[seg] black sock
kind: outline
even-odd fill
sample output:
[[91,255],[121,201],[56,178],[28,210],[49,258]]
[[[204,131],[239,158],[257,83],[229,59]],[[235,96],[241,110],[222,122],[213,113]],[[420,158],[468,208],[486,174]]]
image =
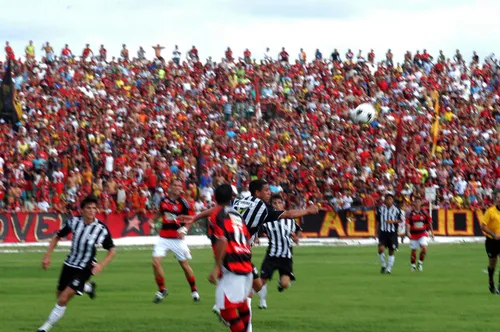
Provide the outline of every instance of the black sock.
[[492,268],[488,267],[488,271],[489,279],[490,284],[494,284],[494,268]]

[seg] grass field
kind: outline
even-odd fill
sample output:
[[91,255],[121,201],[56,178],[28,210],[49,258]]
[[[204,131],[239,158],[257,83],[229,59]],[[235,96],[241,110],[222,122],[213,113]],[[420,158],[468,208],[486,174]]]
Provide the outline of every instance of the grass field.
[[[432,246],[423,272],[411,272],[409,268],[407,244],[398,252],[393,275],[380,275],[377,255],[374,247],[298,247],[295,256],[295,270],[298,280],[291,289],[283,293],[277,293],[275,280],[271,283],[267,311],[257,310],[258,296],[254,297],[254,331],[433,331],[492,331],[498,327],[498,312],[500,297],[487,292],[486,257],[482,244]],[[200,303],[192,303],[189,287],[179,267],[171,255],[164,264],[169,295],[160,305],[153,305],[152,300],[156,290],[150,264],[151,250],[126,250],[122,248],[114,261],[100,276],[94,279],[98,284],[98,297],[92,302],[86,295],[71,302],[64,318],[52,331],[82,332],[121,331],[226,331],[211,312],[214,301],[214,287],[206,281],[213,263],[211,252],[207,249],[193,250],[193,267],[202,299]],[[35,331],[44,321],[55,303],[54,289],[65,253],[54,253],[51,270],[41,271],[41,253],[35,252],[0,254],[0,332]],[[260,265],[264,252],[264,248],[256,248],[254,261]]]

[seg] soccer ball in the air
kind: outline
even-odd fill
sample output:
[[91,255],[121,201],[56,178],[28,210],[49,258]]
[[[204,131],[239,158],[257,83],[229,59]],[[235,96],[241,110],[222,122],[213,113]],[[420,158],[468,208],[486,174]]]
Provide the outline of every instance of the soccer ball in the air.
[[364,103],[362,104],[361,104],[355,109],[351,111],[351,117],[354,122],[367,124],[365,123],[371,123],[376,117],[376,110],[372,104],[370,103]]

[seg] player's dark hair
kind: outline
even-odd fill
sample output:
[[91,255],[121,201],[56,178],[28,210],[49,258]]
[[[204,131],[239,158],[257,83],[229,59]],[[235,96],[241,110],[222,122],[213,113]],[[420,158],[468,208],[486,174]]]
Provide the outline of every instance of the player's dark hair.
[[81,209],[84,209],[88,204],[92,204],[93,203],[97,205],[98,203],[98,198],[94,195],[91,194],[83,199],[80,204]]
[[223,184],[218,186],[215,190],[215,199],[217,203],[217,204],[222,205],[222,206],[227,205],[231,202],[233,195],[233,191],[231,185],[227,184]]
[[279,200],[285,201],[284,200],[280,194],[275,194],[271,196],[270,200],[270,204],[272,205],[274,201]]
[[252,196],[256,196],[255,195],[257,191],[261,191],[264,187],[264,186],[268,184],[269,183],[265,180],[261,179],[257,179],[250,182],[249,186],[249,190]]

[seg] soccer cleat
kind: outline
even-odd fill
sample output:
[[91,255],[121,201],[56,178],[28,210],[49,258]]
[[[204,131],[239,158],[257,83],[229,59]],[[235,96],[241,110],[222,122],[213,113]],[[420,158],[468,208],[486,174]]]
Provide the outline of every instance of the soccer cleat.
[[418,268],[417,266],[418,271],[423,271],[423,265],[422,264],[418,264]]
[[495,288],[494,284],[492,283],[489,284],[489,289],[490,293],[494,294],[498,294],[498,292]]
[[220,310],[216,307],[218,306],[214,305],[212,312],[217,315],[220,322],[226,326],[229,327],[230,325],[221,315]]
[[383,274],[387,273],[386,272],[386,267],[381,267],[380,273]]
[[92,281],[91,283],[90,281],[90,284],[92,288],[91,292],[87,293],[90,298],[91,299],[93,300],[96,296],[96,283]]
[[259,309],[267,309],[267,304],[266,300],[262,300],[261,298],[258,308],[259,306]]
[[386,274],[390,274],[393,272],[389,269],[386,269]]
[[168,290],[165,289],[165,290],[157,292],[153,301],[156,304],[160,303],[168,294]]
[[417,270],[417,268],[415,264],[411,264],[411,271],[413,272]]
[[192,297],[192,298],[194,302],[198,302],[200,301],[200,297],[198,292],[196,291],[195,291],[191,293]]

